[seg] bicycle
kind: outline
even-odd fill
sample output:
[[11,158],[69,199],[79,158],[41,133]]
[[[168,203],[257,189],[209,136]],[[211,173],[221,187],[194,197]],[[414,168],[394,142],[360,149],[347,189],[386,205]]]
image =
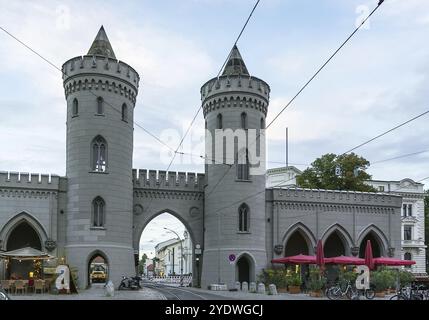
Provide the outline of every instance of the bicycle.
[[417,290],[416,289],[412,287],[402,287],[404,288],[400,288],[398,292],[393,296],[389,299],[392,300],[424,300],[424,298],[423,294],[418,292],[413,292]]
[[10,298],[4,290],[0,288],[0,301],[3,300],[10,300]]
[[336,284],[336,285],[326,289],[325,295],[331,300],[337,300],[341,298],[346,297],[349,299],[355,299],[359,297],[359,293],[357,289],[353,286],[352,286],[350,281],[346,281],[346,287],[344,291],[340,283]]

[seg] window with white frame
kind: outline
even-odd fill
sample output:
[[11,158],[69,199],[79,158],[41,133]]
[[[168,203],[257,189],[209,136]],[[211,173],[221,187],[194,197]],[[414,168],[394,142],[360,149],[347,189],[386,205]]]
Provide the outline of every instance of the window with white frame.
[[404,240],[408,241],[411,240],[412,240],[412,226],[410,225],[404,225]]

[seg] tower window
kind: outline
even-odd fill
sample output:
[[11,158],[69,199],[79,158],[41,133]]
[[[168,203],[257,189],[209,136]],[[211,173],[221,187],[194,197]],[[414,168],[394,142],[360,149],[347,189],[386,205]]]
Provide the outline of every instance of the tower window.
[[223,125],[222,114],[218,114],[217,119],[217,129],[223,129]]
[[237,179],[240,180],[249,180],[250,178],[249,167],[249,160],[248,151],[247,149],[244,151],[237,155],[237,160],[236,158],[237,166]]
[[241,115],[241,128],[243,129],[247,129],[247,115],[244,111]]
[[[410,252],[406,252],[404,255],[404,260],[412,260],[412,256]],[[407,266],[405,267],[407,268],[411,268],[411,266],[409,265]]]
[[260,127],[261,129],[265,129],[265,122],[264,118],[261,118],[260,123]]
[[127,121],[128,117],[127,116],[127,105],[124,103],[122,106],[122,121],[128,122]]
[[78,106],[78,101],[76,98],[73,100],[72,111],[72,116],[78,116],[78,111],[79,113]]
[[249,232],[249,209],[247,205],[245,204],[243,204],[239,207],[238,212],[238,220],[239,218],[238,225],[239,228],[238,228],[240,232]]
[[97,109],[96,111],[98,115],[100,115],[104,114],[104,109],[103,102],[104,102],[102,97],[98,97],[97,100]]
[[95,227],[104,227],[105,225],[105,204],[104,200],[100,197],[98,196],[93,200],[92,205],[92,226]]
[[100,136],[98,136],[93,140],[92,145],[92,170],[98,172],[104,172],[106,171],[107,163],[107,144],[104,138]]

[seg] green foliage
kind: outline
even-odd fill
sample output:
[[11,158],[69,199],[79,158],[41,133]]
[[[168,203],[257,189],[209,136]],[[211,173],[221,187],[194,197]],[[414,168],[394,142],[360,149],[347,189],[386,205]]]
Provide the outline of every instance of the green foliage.
[[346,269],[347,270],[341,269],[340,270],[339,277],[339,281],[341,285],[346,285],[347,282],[351,282],[352,284],[356,281],[358,274],[352,270]]
[[400,270],[399,273],[399,277],[400,285],[401,287],[409,285],[413,282],[415,281],[415,277],[411,272],[403,270]]
[[325,285],[327,281],[326,279],[321,272],[319,268],[314,267],[310,267],[310,275],[308,283],[308,288],[312,291],[318,291],[322,289]]
[[[300,187],[316,189],[341,190],[347,190],[367,192],[376,192],[376,189],[366,184],[365,181],[370,180],[372,176],[365,172],[365,171],[370,165],[369,161],[353,153],[338,156],[332,153],[330,154],[326,154],[315,160],[310,167],[303,171],[303,173],[297,177],[297,183]],[[342,175],[338,177],[335,173],[335,169],[338,165],[341,169]],[[354,173],[356,168],[358,169],[358,173],[356,177]]]
[[299,273],[291,272],[286,278],[286,279],[288,286],[300,286],[302,282],[301,278]]
[[264,269],[260,275],[258,276],[258,280],[266,284],[275,284],[277,288],[286,288],[287,286],[287,270],[285,269]]
[[375,287],[376,291],[380,292],[385,290],[389,288],[393,288],[395,287],[396,279],[395,270],[387,269],[381,269],[376,271],[372,271],[370,274],[370,281]]
[[148,258],[146,254],[143,254],[141,260],[139,261],[138,268],[139,273],[142,274],[145,272],[144,267],[146,262]]

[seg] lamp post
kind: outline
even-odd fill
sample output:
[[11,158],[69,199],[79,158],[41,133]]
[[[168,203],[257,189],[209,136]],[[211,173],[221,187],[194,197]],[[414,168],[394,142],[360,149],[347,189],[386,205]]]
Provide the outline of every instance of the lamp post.
[[164,229],[173,233],[177,236],[180,243],[181,250],[180,257],[181,270],[180,279],[180,286],[183,286],[183,246],[182,241],[178,233],[175,231],[168,228],[164,227]]

